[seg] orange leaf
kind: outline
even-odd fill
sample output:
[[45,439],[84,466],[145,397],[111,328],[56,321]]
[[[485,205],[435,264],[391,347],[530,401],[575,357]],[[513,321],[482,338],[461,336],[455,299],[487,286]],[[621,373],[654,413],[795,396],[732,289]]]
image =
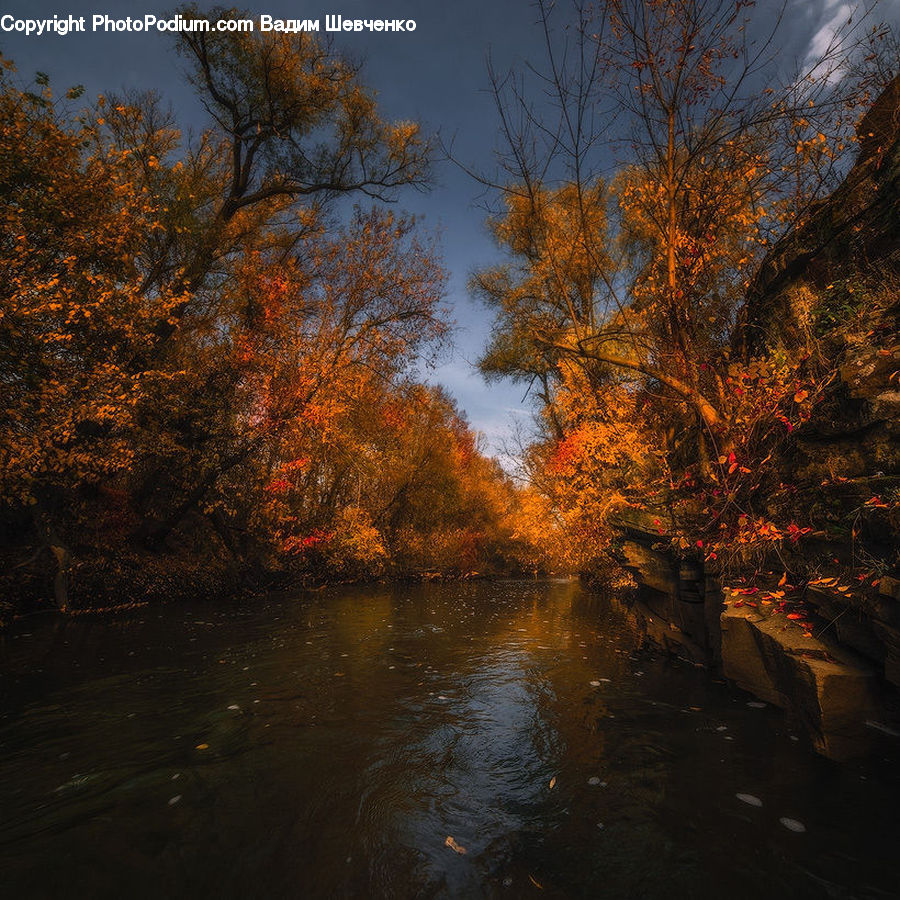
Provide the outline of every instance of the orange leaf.
[[452,836],[447,836],[445,841],[445,845],[456,852],[461,855],[465,855],[467,852],[466,848],[460,845],[456,842]]

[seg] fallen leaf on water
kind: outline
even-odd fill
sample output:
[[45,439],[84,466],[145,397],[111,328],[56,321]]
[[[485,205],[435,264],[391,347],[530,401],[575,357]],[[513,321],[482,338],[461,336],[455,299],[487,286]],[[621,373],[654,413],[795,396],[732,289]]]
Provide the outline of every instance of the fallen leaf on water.
[[763,805],[762,801],[756,796],[744,793],[736,793],[736,798],[749,805],[756,807],[762,807]]
[[200,750],[205,750],[209,748],[209,745],[206,743],[201,743],[197,745],[195,749]]
[[786,817],[782,817],[779,821],[784,827],[793,832],[798,833],[803,833],[807,830],[804,824],[794,819]]
[[182,799],[182,795],[176,795],[168,800],[168,806],[173,806],[177,804]]
[[785,585],[787,580],[787,573],[785,572],[782,576],[778,583],[778,587],[781,587]]
[[544,888],[543,887],[533,876],[529,875],[529,879],[535,887],[542,890]]
[[464,856],[467,852],[466,848],[460,845],[456,842],[452,836],[447,836],[445,841],[445,845],[457,853]]
[[555,776],[553,777],[552,777],[549,783],[549,789],[551,790],[555,787],[556,781],[557,780]]

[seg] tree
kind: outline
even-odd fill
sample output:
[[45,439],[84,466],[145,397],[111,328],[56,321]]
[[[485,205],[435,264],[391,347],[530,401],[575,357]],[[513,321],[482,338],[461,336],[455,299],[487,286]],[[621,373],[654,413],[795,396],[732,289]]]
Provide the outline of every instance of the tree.
[[142,290],[143,275],[135,262],[146,233],[154,228],[156,205],[131,182],[129,168],[114,148],[88,154],[84,149],[97,137],[94,127],[83,123],[72,129],[60,121],[45,79],[39,75],[39,92],[17,89],[5,74],[0,82],[0,202],[3,216],[0,249],[5,276],[0,293],[0,382],[4,388],[0,418],[0,490],[7,508],[17,509],[19,520],[27,510],[44,546],[58,547],[61,558],[69,555],[58,532],[61,519],[77,510],[90,490],[133,464],[137,431],[136,411],[145,396],[149,372],[132,372],[130,362],[147,340],[154,322],[172,308],[177,299],[161,289],[148,298]]
[[[137,542],[160,549],[176,527],[229,541],[246,525],[270,469],[291,458],[290,440],[305,429],[314,429],[348,401],[360,373],[390,382],[443,330],[442,273],[432,248],[417,238],[412,220],[378,211],[339,212],[332,204],[345,194],[390,201],[397,187],[424,184],[429,149],[412,123],[384,124],[355,70],[308,34],[293,42],[278,34],[186,36],[182,47],[214,125],[186,144],[160,99],[151,94],[100,97],[93,108],[78,115],[53,98],[42,75],[35,91],[17,88],[4,76],[0,95],[2,231],[0,245],[7,271],[0,322],[0,377],[4,386],[1,449],[4,529],[34,558],[15,561],[26,568],[53,546],[60,566]],[[266,543],[258,533],[244,543]]]
[[[795,76],[781,81],[774,40],[781,16],[763,30],[751,15],[754,3],[722,0],[610,0],[601,5],[536,3],[547,46],[546,66],[502,77],[490,70],[502,138],[497,177],[479,177],[499,201],[489,225],[507,260],[473,275],[472,288],[496,313],[496,325],[479,366],[488,378],[510,376],[536,387],[546,427],[527,453],[527,475],[584,564],[610,539],[604,523],[619,506],[686,501],[717,530],[752,509],[752,498],[784,437],[803,422],[830,373],[813,365],[801,348],[793,358],[742,359],[732,352],[742,304],[764,256],[784,234],[799,231],[847,170],[854,145],[853,128],[879,76],[879,48],[862,57],[857,18]],[[876,26],[868,37],[876,45],[886,32]]]
[[[355,193],[389,201],[399,186],[425,186],[429,148],[414,122],[385,123],[378,115],[373,95],[359,82],[357,69],[308,32],[290,36],[277,32],[220,32],[214,26],[223,19],[249,16],[246,12],[216,6],[207,14],[190,5],[180,11],[184,17],[209,21],[211,30],[180,31],[178,49],[188,64],[188,76],[215,126],[197,152],[201,157],[212,151],[214,158],[204,165],[218,176],[217,195],[205,199],[203,227],[185,258],[173,260],[161,256],[148,271],[148,284],[174,274],[187,295],[199,290],[214,268],[227,257],[234,220],[244,212],[264,210],[269,224],[297,212],[296,204],[302,200],[318,208],[342,195]],[[188,298],[158,329],[160,340],[169,336],[189,306]]]
[[[189,76],[214,125],[185,149],[154,96],[107,97],[100,111],[102,138],[132,161],[135,181],[158,201],[159,219],[138,256],[146,293],[164,292],[179,299],[153,324],[152,338],[131,362],[133,370],[151,369],[165,371],[141,416],[146,423],[147,450],[137,471],[142,483],[133,492],[141,521],[135,534],[152,545],[160,544],[180,521],[204,502],[219,477],[238,464],[238,454],[220,452],[240,423],[229,408],[246,375],[228,347],[257,314],[258,299],[247,287],[248,258],[265,267],[314,258],[315,240],[334,225],[328,210],[340,196],[355,194],[389,201],[399,186],[425,184],[429,149],[413,122],[387,124],[379,118],[372,95],[359,83],[358,72],[313,36],[212,31],[181,32],[179,49],[189,64]],[[205,15],[188,6],[182,14],[217,21],[236,12],[217,8]]]
[[[721,378],[716,366],[699,367],[721,348],[743,291],[771,238],[796,222],[831,181],[837,151],[811,155],[808,134],[826,145],[823,120],[845,100],[832,83],[843,47],[833,46],[799,78],[777,91],[770,80],[775,29],[754,42],[749,37],[751,3],[690,0],[612,0],[599,8],[572,3],[574,40],[557,41],[550,4],[537,3],[548,46],[548,70],[540,76],[550,100],[545,108],[529,103],[521,78],[492,76],[504,143],[500,168],[510,181],[489,180],[503,198],[505,208],[491,226],[514,262],[474,277],[475,290],[498,310],[498,333],[482,362],[486,373],[496,373],[498,364],[543,378],[540,357],[549,372],[563,356],[573,357],[594,373],[615,371],[641,385],[658,385],[693,411],[710,445],[730,446]],[[620,171],[607,189],[600,174],[616,163]],[[835,127],[846,130],[846,116]]]

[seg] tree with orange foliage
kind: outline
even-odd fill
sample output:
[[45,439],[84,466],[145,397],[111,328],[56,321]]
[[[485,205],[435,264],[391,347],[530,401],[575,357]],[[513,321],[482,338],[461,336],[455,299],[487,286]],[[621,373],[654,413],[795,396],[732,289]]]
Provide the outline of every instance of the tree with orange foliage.
[[[484,179],[501,201],[490,226],[508,261],[475,274],[472,290],[497,312],[497,326],[480,365],[487,376],[510,375],[536,386],[550,434],[537,454],[542,481],[564,510],[588,511],[592,497],[606,510],[605,494],[654,481],[661,485],[702,480],[727,503],[736,498],[723,482],[772,458],[760,443],[761,417],[779,425],[805,414],[823,379],[801,360],[757,362],[757,378],[731,358],[731,335],[747,286],[772,241],[800,224],[846,169],[854,117],[866,95],[858,81],[836,78],[855,46],[852,25],[796,78],[780,86],[774,78],[776,23],[753,43],[749,39],[752,2],[681,0],[611,0],[600,7],[574,1],[565,30],[554,31],[559,10],[550,4],[537,4],[548,48],[545,107],[531,102],[522,77],[492,75],[503,143],[500,177]],[[647,453],[637,481],[624,471],[639,452]],[[620,455],[619,478],[605,477],[610,453]]]
[[386,213],[360,210],[342,224],[330,208],[344,194],[389,199],[400,186],[424,184],[429,149],[413,123],[384,123],[356,69],[310,35],[209,33],[182,35],[182,48],[213,124],[187,145],[159,100],[151,95],[105,96],[78,117],[52,98],[44,78],[33,93],[2,82],[2,251],[7,272],[0,323],[0,377],[4,386],[2,433],[3,527],[15,544],[12,571],[58,573],[85,557],[112,556],[143,545],[162,550],[176,528],[210,548],[212,537],[239,552],[270,537],[245,531],[270,471],[298,456],[290,442],[303,431],[324,435],[349,403],[361,374],[390,382],[445,329],[439,304],[444,278],[432,248],[418,238],[411,220]]
[[[840,59],[834,47],[803,77],[778,93],[757,83],[773,56],[772,33],[752,49],[746,42],[749,3],[645,0],[615,0],[596,13],[588,5],[574,3],[575,44],[557,51],[550,6],[538,4],[550,51],[548,75],[554,124],[527,103],[520,82],[493,77],[507,149],[502,162],[510,182],[494,182],[505,206],[492,225],[497,241],[510,252],[511,264],[477,274],[474,289],[497,310],[500,329],[482,367],[492,372],[505,343],[525,344],[550,361],[569,355],[589,367],[613,367],[642,384],[657,383],[693,411],[713,445],[727,440],[720,386],[711,368],[704,378],[698,364],[722,344],[745,286],[775,230],[779,235],[827,187],[827,177],[806,158],[805,178],[797,180],[793,158],[806,152],[795,134],[821,126],[825,109],[839,102],[828,85]],[[597,172],[610,164],[602,152],[621,145],[628,148],[611,189],[605,187]],[[530,359],[526,353],[506,364],[508,372]],[[781,136],[787,128],[791,146]]]
[[[39,548],[53,547],[58,558],[66,558],[65,539],[58,534],[60,523],[102,484],[133,465],[139,428],[136,415],[154,373],[132,370],[130,361],[144,350],[154,323],[168,314],[181,298],[161,288],[149,296],[143,291],[143,275],[137,262],[141,247],[157,216],[156,203],[131,180],[128,162],[114,146],[89,155],[84,149],[97,137],[94,125],[83,123],[71,130],[58,116],[45,79],[39,75],[38,92],[17,89],[6,74],[0,84],[0,197],[2,201],[2,264],[5,274],[0,292],[0,493],[21,528],[40,534]],[[65,595],[57,592],[59,602],[65,605]]]

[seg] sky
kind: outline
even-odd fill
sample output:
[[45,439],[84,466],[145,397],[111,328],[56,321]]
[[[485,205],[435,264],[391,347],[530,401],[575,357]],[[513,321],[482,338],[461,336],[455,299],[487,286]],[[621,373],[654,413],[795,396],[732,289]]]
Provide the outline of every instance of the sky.
[[[277,18],[318,18],[324,34],[326,15],[339,14],[346,18],[414,19],[418,27],[412,32],[343,32],[333,35],[337,51],[363,62],[362,81],[376,91],[385,118],[419,121],[427,131],[453,143],[454,157],[479,171],[491,171],[497,140],[497,115],[489,89],[486,62],[489,53],[497,71],[543,59],[543,36],[530,0],[311,0],[251,0],[242,5],[253,16],[265,13]],[[458,166],[444,160],[435,167],[436,185],[426,195],[410,191],[400,195],[398,206],[421,217],[426,227],[437,231],[445,267],[450,275],[447,300],[456,324],[453,346],[426,377],[448,388],[482,437],[485,449],[500,456],[516,422],[528,422],[530,406],[520,385],[485,383],[473,366],[490,333],[493,315],[468,295],[467,282],[471,272],[499,259],[485,224],[484,198],[480,186]],[[81,34],[28,36],[0,32],[0,52],[15,62],[21,78],[30,79],[38,70],[49,74],[58,94],[75,84],[85,85],[87,98],[125,88],[154,89],[171,102],[182,125],[199,130],[206,120],[183,77],[183,63],[174,53],[172,36],[158,33],[90,33]],[[780,33],[784,60],[800,60],[827,41],[830,31],[847,18],[851,6],[844,0],[788,0],[785,25]],[[15,2],[0,2],[0,13],[29,18],[106,13],[113,17],[155,15],[162,18],[176,3],[145,0],[141,4],[74,0]],[[900,20],[900,0],[881,0],[880,19]]]

